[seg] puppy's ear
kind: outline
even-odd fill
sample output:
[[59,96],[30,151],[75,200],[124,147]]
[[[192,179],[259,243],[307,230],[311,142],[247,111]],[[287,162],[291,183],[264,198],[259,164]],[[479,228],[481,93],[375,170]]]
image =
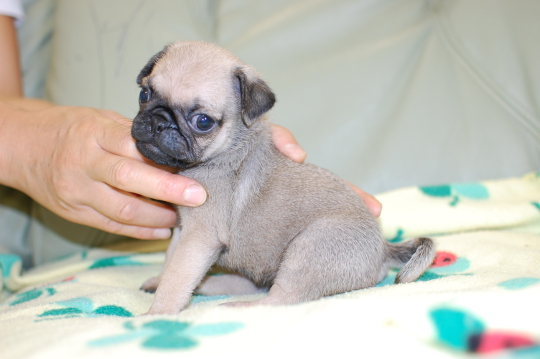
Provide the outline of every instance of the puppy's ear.
[[250,79],[241,68],[237,68],[234,74],[238,82],[238,89],[240,93],[241,109],[242,119],[245,125],[248,127],[266,112],[272,108],[276,100],[274,94],[264,81],[257,77]]
[[152,57],[149,61],[143,68],[137,77],[137,85],[141,85],[143,79],[151,74],[152,71],[156,63],[166,54],[168,47],[167,45],[164,49]]

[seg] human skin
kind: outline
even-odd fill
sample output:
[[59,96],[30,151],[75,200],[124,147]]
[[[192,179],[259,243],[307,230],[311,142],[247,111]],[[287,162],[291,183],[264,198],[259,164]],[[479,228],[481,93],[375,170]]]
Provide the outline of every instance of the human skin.
[[[112,111],[81,107],[59,106],[45,101],[23,97],[15,29],[11,17],[0,16],[0,87],[0,184],[20,190],[48,209],[67,220],[122,235],[143,239],[164,239],[170,236],[170,228],[176,225],[176,212],[166,202],[184,206],[199,206],[206,200],[206,191],[194,180],[173,173],[174,169],[161,167],[145,159],[137,150],[131,134],[131,120]],[[281,152],[296,161],[303,162],[307,155],[296,141],[291,132],[284,128],[276,125],[273,132],[274,143]],[[381,205],[374,197],[352,186],[377,217],[381,210]]]

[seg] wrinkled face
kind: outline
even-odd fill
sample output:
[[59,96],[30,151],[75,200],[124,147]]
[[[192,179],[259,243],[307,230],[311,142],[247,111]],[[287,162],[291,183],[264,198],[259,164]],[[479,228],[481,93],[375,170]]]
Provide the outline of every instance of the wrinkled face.
[[275,104],[275,96],[265,82],[260,79],[254,70],[240,62],[236,57],[218,46],[202,42],[178,42],[166,47],[163,51],[155,55],[142,70],[137,79],[141,91],[139,97],[140,110],[133,122],[132,135],[140,152],[146,157],[159,164],[180,168],[188,168],[227,151],[232,145],[241,140],[252,124]]
[[173,44],[153,58],[140,74],[138,80],[141,90],[139,97],[140,110],[133,123],[132,134],[136,141],[138,150],[146,157],[159,164],[181,168],[187,168],[205,160],[230,146],[232,139],[231,133],[235,124],[243,126],[241,110],[241,82],[237,76],[239,64],[238,60],[220,48],[207,44],[203,47],[200,43]]

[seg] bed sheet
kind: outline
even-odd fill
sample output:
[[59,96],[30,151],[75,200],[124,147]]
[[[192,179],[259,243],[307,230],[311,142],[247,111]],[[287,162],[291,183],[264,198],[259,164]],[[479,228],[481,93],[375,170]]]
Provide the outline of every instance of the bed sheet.
[[498,358],[540,358],[540,174],[533,173],[524,177],[475,183],[403,188],[377,196],[385,208],[380,220],[386,240],[397,242],[416,236],[432,236],[437,246],[437,257],[427,272],[414,283],[394,285],[393,281],[396,271],[390,271],[385,279],[375,287],[341,294],[306,303],[288,306],[235,308],[219,306],[226,301],[255,299],[260,296],[194,296],[188,308],[177,315],[142,316],[150,307],[154,295],[139,290],[140,285],[148,278],[158,273],[164,260],[164,253],[122,253],[99,249],[90,250],[23,272],[19,258],[11,254],[0,254],[3,283],[0,306],[0,358],[7,359],[69,357],[83,358],[210,357],[311,357],[323,355],[378,358],[402,357],[412,353],[417,358],[493,357]]

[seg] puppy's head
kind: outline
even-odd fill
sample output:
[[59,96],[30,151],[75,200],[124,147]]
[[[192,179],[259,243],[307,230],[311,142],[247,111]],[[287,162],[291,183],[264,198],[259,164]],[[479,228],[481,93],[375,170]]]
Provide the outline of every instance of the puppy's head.
[[218,46],[201,42],[179,42],[168,46],[152,58],[139,74],[137,82],[141,88],[139,99],[140,109],[133,123],[132,134],[139,150],[144,156],[159,164],[181,168],[191,167],[231,148],[243,133],[260,117],[272,107],[275,101],[275,96],[269,88],[252,69],[242,63],[234,56]]

